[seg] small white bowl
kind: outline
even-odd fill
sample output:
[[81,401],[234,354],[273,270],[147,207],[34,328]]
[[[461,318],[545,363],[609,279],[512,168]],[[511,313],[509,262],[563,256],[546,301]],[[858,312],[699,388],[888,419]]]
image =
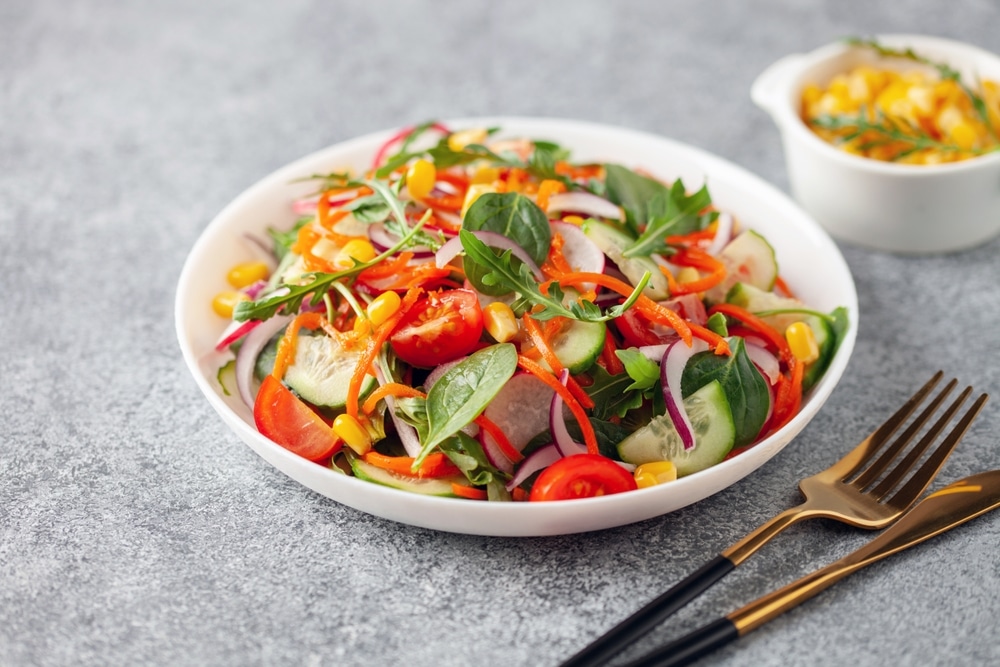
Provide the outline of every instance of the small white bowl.
[[[862,64],[880,61],[871,49],[836,42],[806,54],[793,54],[776,61],[757,78],[751,89],[752,100],[771,115],[780,131],[793,195],[830,233],[839,239],[876,249],[905,254],[923,254],[955,251],[976,246],[1000,233],[1000,152],[952,163],[928,166],[889,163],[845,153],[814,134],[800,118],[801,93],[808,83],[824,86],[835,76]],[[941,38],[909,35],[877,35],[878,42],[893,48],[911,48],[918,54],[933,61],[946,63],[960,72],[964,81],[971,82],[979,78],[1000,81],[1000,57],[975,47]]]

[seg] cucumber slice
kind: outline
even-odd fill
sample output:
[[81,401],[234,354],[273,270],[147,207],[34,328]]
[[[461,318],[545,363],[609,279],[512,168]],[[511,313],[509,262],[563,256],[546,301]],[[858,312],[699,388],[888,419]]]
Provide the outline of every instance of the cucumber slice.
[[684,399],[684,406],[691,421],[695,437],[695,447],[689,451],[685,450],[671,419],[667,414],[655,416],[651,421],[618,444],[618,452],[623,461],[637,465],[657,461],[672,461],[677,468],[678,476],[685,476],[712,466],[722,461],[731,450],[735,442],[736,432],[732,416],[724,390],[718,381],[712,381]]
[[418,494],[455,497],[451,483],[468,484],[463,476],[452,476],[441,478],[420,478],[397,474],[372,465],[354,455],[349,455],[348,460],[352,471],[358,479]]
[[822,376],[831,362],[836,350],[836,336],[831,323],[824,318],[810,315],[804,319],[813,330],[819,351],[819,357],[813,363],[806,367],[803,377],[803,390],[807,392]]
[[727,266],[727,278],[706,293],[706,299],[712,303],[718,303],[724,301],[729,290],[738,282],[746,283],[768,292],[772,290],[778,274],[778,267],[773,248],[762,236],[752,230],[747,230],[737,236],[720,252],[719,259]]
[[650,278],[642,293],[653,300],[667,299],[670,294],[667,280],[653,260],[647,257],[626,258],[622,254],[625,248],[632,244],[633,239],[623,232],[611,226],[589,218],[582,227],[586,236],[612,260],[633,285],[637,284],[646,272],[650,273]]
[[573,374],[584,372],[592,366],[599,356],[604,347],[607,329],[605,324],[601,322],[589,322],[570,320],[552,339],[552,349],[559,362]]
[[[334,337],[324,335],[302,336],[297,339],[295,360],[287,368],[284,378],[285,383],[301,397],[314,405],[341,409],[346,403],[350,380],[361,356],[361,350],[350,350],[343,347]],[[366,395],[377,384],[374,377],[366,375],[361,387],[360,396]]]
[[[743,282],[737,282],[729,291],[726,296],[726,302],[739,306],[755,314],[773,310],[796,309],[802,309],[806,308],[805,304],[796,298],[784,297]],[[760,316],[763,321],[782,333],[790,324],[808,319],[808,314],[800,312],[790,312],[770,315],[764,315]]]

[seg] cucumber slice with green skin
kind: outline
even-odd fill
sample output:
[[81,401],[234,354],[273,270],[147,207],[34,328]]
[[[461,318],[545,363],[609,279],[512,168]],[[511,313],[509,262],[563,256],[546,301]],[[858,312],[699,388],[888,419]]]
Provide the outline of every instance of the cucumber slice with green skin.
[[[607,332],[607,326],[601,322],[589,322],[569,320],[560,331],[553,336],[551,343],[553,352],[561,364],[569,370],[571,374],[577,374],[588,370],[595,362],[603,349]],[[548,363],[542,363],[548,370]]]
[[732,449],[735,442],[736,432],[731,412],[723,389],[719,381],[712,381],[684,399],[684,406],[692,425],[695,438],[695,448],[686,451],[668,414],[655,416],[651,421],[618,444],[618,452],[623,461],[637,465],[658,461],[670,461],[674,463],[680,476],[685,476],[712,466],[722,461]]
[[[325,335],[306,336],[302,335],[297,338],[295,359],[288,367],[284,376],[284,382],[303,399],[314,405],[337,409],[345,407],[350,381],[361,355],[361,350],[350,350],[343,347],[335,338]],[[367,374],[362,383],[360,396],[364,396],[375,387],[376,379]]]
[[738,235],[724,247],[720,254],[719,258],[727,268],[727,276],[722,282],[706,292],[706,299],[712,303],[719,303],[724,301],[729,290],[738,282],[743,282],[768,292],[772,290],[778,274],[778,267],[773,248],[762,236],[752,230],[747,230]]
[[452,476],[440,478],[420,478],[397,474],[372,465],[351,454],[348,459],[352,471],[358,479],[418,494],[439,496],[456,497],[452,487],[452,483],[467,484],[468,482],[462,476]]
[[812,315],[808,315],[805,320],[813,330],[819,351],[819,357],[813,363],[806,367],[803,377],[803,390],[807,391],[822,377],[834,356],[836,345],[836,337],[831,323],[826,319]]
[[623,232],[611,226],[589,218],[582,227],[586,236],[612,260],[633,285],[637,285],[647,271],[650,275],[649,281],[643,291],[644,295],[654,300],[664,300],[670,297],[669,284],[656,263],[648,257],[624,257],[623,250],[633,243],[633,239]]

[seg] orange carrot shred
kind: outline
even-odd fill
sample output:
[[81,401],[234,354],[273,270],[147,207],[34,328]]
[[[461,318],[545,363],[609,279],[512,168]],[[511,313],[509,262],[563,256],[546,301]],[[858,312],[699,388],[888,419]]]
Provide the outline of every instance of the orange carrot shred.
[[501,428],[494,422],[481,413],[474,421],[481,429],[491,436],[496,443],[503,454],[513,463],[517,463],[523,459],[523,454],[515,448]]
[[599,455],[599,449],[593,427],[583,408],[568,389],[558,381],[558,379],[539,365],[522,355],[518,355],[518,366],[537,377],[559,394],[579,424],[588,452]]
[[426,394],[415,388],[401,383],[389,382],[374,389],[365,400],[362,406],[362,410],[365,414],[369,414],[373,412],[378,402],[387,396],[400,397],[410,397],[425,398]]

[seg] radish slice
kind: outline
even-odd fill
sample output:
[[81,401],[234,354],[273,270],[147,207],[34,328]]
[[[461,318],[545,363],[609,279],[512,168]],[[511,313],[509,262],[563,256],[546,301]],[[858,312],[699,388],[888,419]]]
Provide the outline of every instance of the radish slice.
[[[568,432],[563,412],[564,401],[558,392],[553,392],[549,413],[549,427],[555,444],[562,456],[570,456],[575,454],[588,453],[585,445],[575,442]],[[564,368],[560,374],[559,381],[564,386],[568,385],[569,371]]]
[[731,239],[734,226],[734,220],[731,214],[724,212],[718,216],[716,233],[711,243],[706,249],[707,253],[714,256],[718,255]]
[[260,322],[245,338],[236,356],[235,372],[237,385],[240,395],[245,404],[252,410],[254,406],[256,393],[253,388],[254,384],[254,368],[259,354],[275,334],[284,329],[292,318],[291,316],[275,316],[267,320]]
[[[546,279],[538,266],[521,246],[504,236],[494,232],[479,230],[471,233],[488,246],[505,250],[510,250],[512,254],[528,266],[538,281],[542,282]],[[454,237],[445,243],[437,252],[435,256],[437,268],[443,268],[462,251],[462,245],[459,237]]]
[[[521,451],[531,439],[549,428],[549,411],[553,390],[530,373],[516,373],[504,386],[484,411],[484,415],[502,429],[515,450]],[[492,436],[486,433],[482,433],[481,441],[487,454],[494,465],[500,469],[509,472],[513,467],[512,462],[503,455]]]
[[[414,427],[396,415],[395,406],[395,397],[386,395],[384,398],[390,418],[396,430],[402,445],[408,456],[416,458],[422,449],[418,434]],[[386,384],[386,378],[377,364],[374,367],[376,378],[380,386]]]
[[573,224],[557,221],[552,221],[551,226],[553,231],[561,236],[563,240],[562,254],[570,265],[575,271],[595,273],[603,273],[605,266],[605,254],[584,233],[581,228]]
[[521,463],[515,475],[506,485],[507,490],[511,491],[522,484],[524,481],[534,473],[547,467],[563,457],[555,443],[551,443],[533,452]]
[[216,351],[222,351],[241,338],[246,335],[259,325],[261,321],[255,320],[250,320],[243,322],[239,322],[235,321],[231,322],[223,332],[219,340],[215,346]]
[[550,195],[547,209],[548,213],[554,213],[566,211],[585,214],[589,216],[622,221],[623,217],[620,207],[605,199],[588,192],[569,192]]
[[767,379],[770,385],[774,385],[780,374],[780,366],[778,358],[761,344],[745,339],[745,347],[749,358]]
[[665,354],[672,343],[670,344],[664,344],[644,346],[638,348],[638,351],[647,358],[658,363],[661,363]]
[[681,380],[684,369],[689,359],[696,354],[708,350],[707,343],[699,339],[694,339],[690,347],[680,340],[671,343],[664,354],[661,364],[661,383],[667,411],[686,450],[692,449],[695,445],[692,425],[684,407],[681,391]]

